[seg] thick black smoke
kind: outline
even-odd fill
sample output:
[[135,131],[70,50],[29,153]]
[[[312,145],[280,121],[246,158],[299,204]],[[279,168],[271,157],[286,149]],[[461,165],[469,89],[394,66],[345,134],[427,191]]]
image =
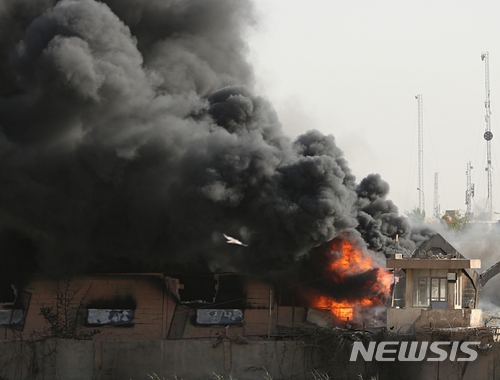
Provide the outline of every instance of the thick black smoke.
[[371,174],[362,180],[357,187],[358,203],[357,201],[359,226],[357,228],[361,233],[369,248],[376,251],[384,250],[385,252],[410,250],[415,247],[413,241],[409,239],[408,232],[410,228],[408,219],[399,215],[397,206],[391,201],[386,199],[389,192],[389,186],[386,182],[382,180],[379,174]]
[[[255,22],[251,2],[244,0],[189,0],[181,1],[109,0],[102,3],[91,0],[70,1],[30,0],[12,2],[0,0],[0,267],[2,271],[23,270],[29,261],[30,270],[172,270],[184,266],[196,270],[233,270],[264,274],[290,268],[313,249],[336,237],[341,231],[358,229],[357,235],[373,250],[412,248],[409,225],[387,198],[388,186],[378,175],[370,175],[358,185],[333,137],[312,130],[292,142],[283,134],[278,117],[267,100],[252,93],[252,70],[246,59],[245,32]],[[227,244],[223,232],[249,244],[249,248]]]

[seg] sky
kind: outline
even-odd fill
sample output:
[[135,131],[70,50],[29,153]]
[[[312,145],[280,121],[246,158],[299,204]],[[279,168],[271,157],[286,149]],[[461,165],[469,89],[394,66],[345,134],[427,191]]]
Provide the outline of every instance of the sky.
[[401,214],[418,207],[419,198],[418,163],[418,112],[416,94],[421,94],[423,101],[423,156],[425,212],[428,217],[433,215],[435,173],[437,172],[440,214],[447,210],[465,210],[466,170],[469,160],[473,166],[472,178],[475,188],[472,211],[479,212],[486,206],[487,190],[485,124],[485,65],[481,58],[482,51],[489,51],[490,71],[491,127],[494,137],[491,143],[492,156],[493,212],[500,212],[500,24],[497,17],[500,12],[500,3],[492,1],[420,1],[416,2],[355,0],[347,2],[316,0],[308,2],[293,0],[254,0],[257,11],[257,24],[248,37],[249,58],[254,67],[256,93],[272,101],[287,134],[293,138],[311,129],[334,135],[358,181],[372,173],[379,173],[390,186],[389,198],[397,205]]
[[[410,250],[430,229],[411,228],[383,199],[387,189],[373,173],[379,173],[392,189],[389,195],[402,214],[416,208],[420,193],[426,196],[426,215],[432,215],[434,173],[439,173],[440,210],[464,209],[466,163],[472,161],[476,211],[485,205],[486,192],[484,122],[484,66],[480,53],[490,51],[493,146],[493,168],[497,168],[500,136],[496,111],[500,99],[498,22],[495,18],[500,5],[474,2],[417,3],[352,1],[346,4],[316,0],[308,2],[256,0],[255,28],[246,29],[254,19],[246,1],[230,0],[171,2],[163,8],[158,2],[106,0],[106,4],[89,0],[60,2],[44,13],[54,0],[21,0],[0,6],[0,170],[3,185],[0,192],[0,245],[8,254],[0,267],[25,269],[26,262],[39,263],[42,270],[97,268],[154,268],[177,265],[200,271],[242,271],[268,277],[302,261],[315,248],[349,232],[373,250],[389,252],[391,248]],[[494,229],[486,242],[484,230],[478,229],[473,240],[459,236],[465,253],[493,261],[500,261],[500,235]],[[425,185],[419,186],[417,178],[417,93],[424,98]],[[240,85],[248,85],[275,106],[285,131],[292,139],[301,135],[293,146],[283,136],[269,105]],[[353,191],[351,177],[331,139],[310,129],[334,136],[360,185]],[[226,243],[223,232],[250,244],[239,256]],[[500,213],[500,180],[494,171],[494,211]]]

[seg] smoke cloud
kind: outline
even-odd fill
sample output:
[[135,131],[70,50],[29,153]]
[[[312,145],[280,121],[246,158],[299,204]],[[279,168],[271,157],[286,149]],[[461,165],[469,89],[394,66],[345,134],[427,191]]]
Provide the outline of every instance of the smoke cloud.
[[[477,223],[471,222],[464,229],[457,233],[450,233],[450,230],[440,232],[458,251],[466,257],[472,259],[481,259],[481,269],[477,269],[478,273],[481,273],[500,261],[500,236],[498,233],[500,229],[499,223]],[[500,275],[496,275],[487,282],[485,286],[481,290],[479,302],[479,307],[490,314],[497,316],[500,305],[500,297],[498,290],[500,283]],[[496,318],[490,323],[498,326],[498,318]],[[439,230],[439,226],[434,227]]]
[[[1,271],[25,270],[58,271],[180,270],[241,271],[265,276],[297,265],[313,250],[347,230],[359,238],[359,243],[374,251],[409,250],[414,247],[409,223],[387,197],[390,187],[376,173],[357,182],[333,136],[310,130],[293,141],[283,133],[279,119],[268,100],[252,93],[253,72],[246,58],[245,33],[256,22],[251,2],[246,0],[160,1],[29,0],[12,2],[0,1],[0,265]],[[248,247],[225,244],[224,233],[246,242]]]

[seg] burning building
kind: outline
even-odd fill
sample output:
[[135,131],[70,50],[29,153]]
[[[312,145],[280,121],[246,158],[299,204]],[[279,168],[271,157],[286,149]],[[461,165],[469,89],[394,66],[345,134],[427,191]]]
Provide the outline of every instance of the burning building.
[[[395,236],[399,233],[401,246],[411,250],[413,243],[408,222],[397,214],[397,208],[386,198],[390,187],[377,175],[371,175],[357,183],[333,137],[312,130],[292,142],[284,133],[271,104],[251,92],[251,70],[245,59],[242,37],[246,22],[252,15],[251,3],[244,1],[236,3],[221,0],[185,5],[172,3],[158,10],[154,2],[135,7],[134,11],[117,1],[100,2],[86,1],[32,1],[29,8],[18,3],[5,6],[2,26],[11,33],[2,33],[0,120],[0,144],[2,184],[0,191],[2,268],[36,271],[112,271],[190,268],[195,271],[243,271],[264,275],[287,268],[309,254],[310,250],[334,239],[344,229],[358,230],[370,249],[379,250],[396,245]],[[223,232],[246,240],[250,247],[238,250],[224,244]],[[173,75],[183,66],[183,75]]]
[[[252,68],[246,60],[244,34],[255,15],[250,1],[213,0],[201,2],[133,2],[80,0],[26,0],[6,4],[0,10],[0,223],[0,275],[7,290],[12,282],[20,289],[23,284],[22,273],[244,273],[273,284],[286,276],[311,277],[307,270],[322,271],[313,261],[324,259],[318,250],[340,251],[333,247],[345,233],[352,244],[363,251],[364,261],[374,252],[412,249],[422,236],[412,233],[408,219],[399,215],[397,207],[388,199],[389,187],[377,173],[357,181],[334,137],[311,130],[292,141],[282,130],[279,118],[267,100],[252,93]],[[359,292],[386,294],[376,287],[361,290],[363,280],[374,282],[382,272],[378,270],[348,276],[347,286],[337,277],[332,284],[321,284],[315,296],[329,296],[327,301],[359,299]],[[223,233],[245,242],[249,246],[225,244]]]
[[[307,310],[326,312],[332,324],[362,323],[368,310],[376,310],[390,300],[390,275],[376,260],[388,252],[410,252],[429,232],[412,232],[408,219],[399,215],[398,208],[388,199],[389,185],[376,173],[357,180],[333,136],[311,130],[292,140],[284,133],[278,116],[266,98],[255,94],[252,69],[246,58],[245,31],[254,24],[255,14],[250,0],[161,1],[19,0],[0,5],[0,246],[0,331],[5,340],[46,330],[48,320],[64,305],[69,313],[64,325],[81,327],[83,331],[102,330],[94,339],[143,339],[160,340],[214,336],[216,326],[237,337],[266,336],[314,317]],[[226,244],[225,234],[245,244]],[[69,293],[75,302],[65,302]]]
[[0,300],[0,336],[7,340],[21,337],[44,336],[67,338],[83,336],[89,338],[98,330],[97,340],[136,339],[175,339],[200,338],[235,337],[243,341],[286,335],[295,326],[310,323],[321,325],[348,327],[381,325],[382,321],[373,311],[382,308],[389,299],[392,274],[377,264],[370,254],[356,247],[351,237],[343,236],[316,250],[292,281],[283,279],[274,282],[258,280],[252,275],[229,273],[183,273],[167,275],[160,273],[102,273],[69,275],[31,274],[26,276],[22,289],[16,286],[14,281]]
[[313,253],[314,266],[316,270],[313,276],[309,275],[305,284],[300,287],[298,291],[306,305],[310,307],[309,316],[311,321],[315,321],[318,316],[318,311],[324,310],[328,313],[321,312],[327,319],[331,319],[331,324],[342,327],[367,325],[374,326],[382,326],[385,322],[380,316],[376,316],[377,312],[384,310],[390,296],[392,281],[392,274],[376,261],[372,255],[365,249],[360,248],[353,239],[348,236],[344,235],[335,239]]

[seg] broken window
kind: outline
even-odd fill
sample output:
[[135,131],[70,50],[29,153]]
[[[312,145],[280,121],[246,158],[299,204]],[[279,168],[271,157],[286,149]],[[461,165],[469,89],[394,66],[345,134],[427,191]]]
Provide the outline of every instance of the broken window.
[[217,289],[214,300],[214,308],[219,309],[242,309],[246,308],[246,295],[244,291],[244,276],[240,275],[225,274],[215,275]]
[[391,296],[391,307],[400,308],[404,308],[406,305],[406,274],[404,270],[399,268],[395,268],[394,273],[393,284]]
[[13,305],[16,299],[17,293],[17,289],[13,282],[13,280],[9,278],[2,278],[0,281],[0,305]]
[[246,295],[244,291],[244,276],[236,274],[198,274],[196,275],[180,275],[175,277],[179,279],[178,292],[181,303],[193,307],[207,306],[213,309],[244,309],[246,306]]
[[101,299],[90,302],[87,306],[87,315],[86,324],[89,326],[113,325],[118,326],[132,326],[136,307],[136,300],[131,296],[127,296],[125,297],[118,297],[110,299]]
[[214,303],[216,294],[216,281],[213,274],[199,274],[193,275],[190,274],[186,275],[174,276],[178,278],[180,283],[178,288],[178,292],[181,303],[196,307]]
[[31,296],[31,293],[21,290],[25,280],[20,273],[33,273],[37,272],[36,249],[31,237],[22,232],[12,228],[0,228],[0,245],[2,249],[0,256],[0,326],[5,326],[22,331]]
[[178,283],[174,283],[173,279],[169,279],[169,285],[176,288],[175,296],[180,302],[176,309],[176,314],[174,318],[181,318],[185,319],[187,314],[183,307],[187,306],[192,309],[197,309],[190,314],[192,318],[191,323],[201,325],[221,325],[238,324],[243,323],[243,311],[246,307],[246,295],[244,289],[244,284],[245,276],[237,274],[205,274],[185,275],[177,275]]
[[302,307],[308,304],[307,297],[302,296],[298,290],[300,287],[297,282],[293,282],[286,280],[288,281],[284,281],[276,286],[275,285],[274,292],[276,301],[279,306],[298,307]]
[[[31,297],[31,293],[29,293],[23,290],[20,291],[19,292],[15,286],[11,289],[14,289],[15,295],[14,300],[10,302],[4,302],[0,302],[0,326],[10,327],[10,328],[18,330],[22,330],[26,319],[26,313],[29,307]],[[7,299],[10,301],[11,298]]]

